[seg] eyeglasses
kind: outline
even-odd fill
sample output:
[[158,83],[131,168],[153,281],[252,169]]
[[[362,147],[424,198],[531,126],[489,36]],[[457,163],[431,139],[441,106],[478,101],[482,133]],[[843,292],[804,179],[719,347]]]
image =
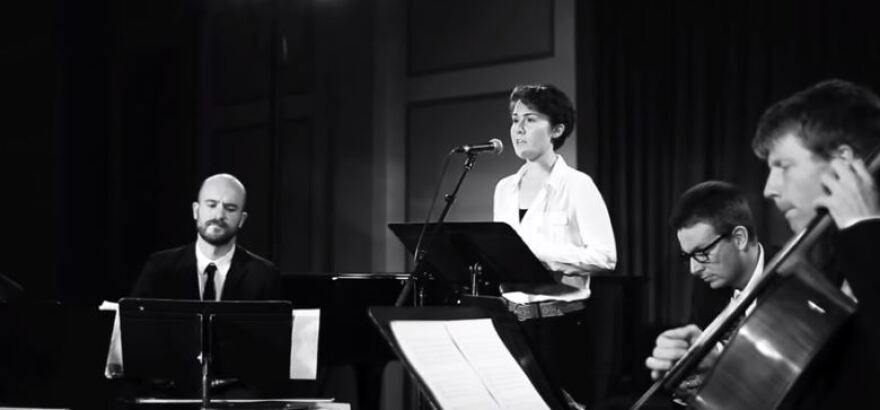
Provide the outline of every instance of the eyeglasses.
[[720,235],[710,243],[704,247],[689,253],[685,252],[681,252],[681,256],[685,261],[691,258],[700,263],[708,263],[710,260],[710,253],[715,246],[723,239],[730,236],[731,232],[727,232],[727,233]]

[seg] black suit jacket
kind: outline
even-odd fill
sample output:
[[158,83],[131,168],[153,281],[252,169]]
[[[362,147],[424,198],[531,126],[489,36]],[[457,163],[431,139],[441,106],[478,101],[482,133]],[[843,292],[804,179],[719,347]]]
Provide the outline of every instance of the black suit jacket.
[[[131,297],[195,300],[200,299],[195,250],[195,242],[186,245],[153,253],[147,260],[131,293]],[[221,295],[221,300],[280,300],[280,273],[274,264],[237,245],[235,250]]]
[[857,311],[850,320],[835,336],[834,340],[822,350],[819,358],[813,361],[790,396],[783,408],[810,409],[873,409],[880,408],[880,328],[880,268],[876,256],[879,248],[875,242],[880,235],[880,219],[859,223],[838,233],[834,250],[836,269],[849,283],[858,303]]

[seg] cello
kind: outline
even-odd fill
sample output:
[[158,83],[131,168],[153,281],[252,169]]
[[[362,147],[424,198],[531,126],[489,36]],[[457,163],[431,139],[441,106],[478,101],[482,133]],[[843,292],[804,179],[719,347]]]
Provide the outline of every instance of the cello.
[[[672,390],[690,375],[707,368],[703,383],[687,400],[688,407],[699,409],[735,409],[778,408],[803,372],[835,334],[856,311],[857,305],[809,262],[808,254],[824,235],[836,227],[827,211],[820,209],[808,225],[788,241],[780,252],[765,266],[764,273],[755,286],[726,307],[695,341],[684,355],[634,403],[631,409],[641,409],[660,388]],[[880,159],[874,151],[868,170],[874,176],[880,167]],[[711,354],[719,344],[724,339],[728,340],[719,354]],[[746,316],[747,308],[757,300],[755,309]]]

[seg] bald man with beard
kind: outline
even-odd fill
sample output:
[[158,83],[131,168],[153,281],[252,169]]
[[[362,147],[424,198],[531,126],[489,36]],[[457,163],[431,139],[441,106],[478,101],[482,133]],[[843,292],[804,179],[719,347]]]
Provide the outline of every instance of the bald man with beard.
[[246,194],[245,187],[237,178],[228,174],[218,174],[205,179],[199,191],[197,201],[192,204],[193,218],[196,222],[197,234],[195,242],[154,253],[147,260],[131,293],[132,297],[215,301],[224,300],[271,300],[280,298],[280,273],[273,263],[254,254],[236,244],[237,233],[243,227],[248,215],[245,209]]

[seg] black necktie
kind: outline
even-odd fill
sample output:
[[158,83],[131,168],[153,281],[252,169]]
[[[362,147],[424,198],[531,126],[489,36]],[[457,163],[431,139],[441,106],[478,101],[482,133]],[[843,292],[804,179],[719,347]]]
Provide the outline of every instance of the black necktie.
[[205,270],[206,280],[204,288],[202,300],[205,301],[215,301],[216,295],[215,287],[214,282],[214,275],[216,272],[217,268],[214,263],[210,263]]

